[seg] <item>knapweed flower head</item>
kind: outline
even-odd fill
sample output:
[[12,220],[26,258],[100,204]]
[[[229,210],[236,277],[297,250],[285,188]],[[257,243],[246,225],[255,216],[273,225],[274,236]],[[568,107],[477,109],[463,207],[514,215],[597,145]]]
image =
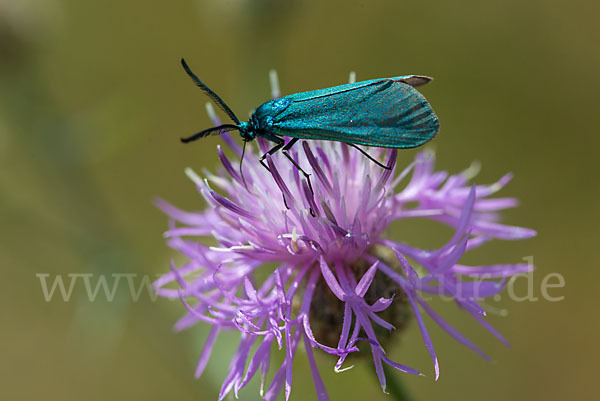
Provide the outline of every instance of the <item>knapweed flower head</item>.
[[[386,349],[392,338],[388,333],[398,332],[411,314],[416,321],[425,346],[433,361],[435,378],[439,375],[438,359],[423,317],[424,313],[455,339],[488,360],[485,354],[434,310],[427,301],[433,295],[448,297],[502,342],[507,342],[485,319],[486,313],[479,301],[501,292],[508,277],[531,269],[527,264],[497,264],[469,266],[459,262],[466,252],[494,239],[513,240],[535,236],[534,230],[499,224],[499,211],[516,205],[516,199],[491,197],[512,178],[508,174],[492,185],[471,185],[472,169],[453,175],[434,170],[434,155],[426,151],[419,153],[411,164],[400,170],[396,165],[396,151],[371,148],[370,153],[387,164],[388,169],[383,169],[346,144],[338,142],[311,141],[291,150],[292,157],[311,175],[312,192],[307,181],[285,157],[277,154],[266,158],[269,170],[260,165],[258,157],[269,149],[266,142],[258,140],[259,150],[249,147],[245,155],[242,177],[237,168],[242,149],[225,133],[223,138],[230,148],[227,156],[221,147],[216,148],[223,168],[217,175],[206,172],[204,180],[190,169],[186,171],[208,206],[204,212],[185,212],[162,200],[157,204],[172,220],[166,235],[170,247],[182,253],[188,260],[181,266],[172,265],[171,271],[155,282],[158,293],[166,297],[181,298],[188,312],[175,326],[181,330],[201,322],[212,326],[197,367],[196,376],[202,375],[220,332],[239,331],[240,340],[219,395],[220,400],[233,390],[235,396],[259,371],[262,379],[261,394],[265,400],[274,400],[284,387],[287,400],[292,388],[292,363],[301,343],[305,349],[319,400],[329,399],[315,362],[313,350],[318,349],[337,358],[334,369],[340,371],[346,368],[346,359],[356,354],[369,354],[383,390],[387,387],[383,364],[413,375],[421,372],[387,358]],[[390,224],[408,219],[429,219],[452,227],[454,233],[440,249],[419,249],[407,244],[411,238],[387,238],[385,233]],[[271,353],[276,348],[286,355],[280,366],[271,367]],[[217,245],[204,245],[201,237],[211,237]],[[169,287],[175,281],[179,288]]]

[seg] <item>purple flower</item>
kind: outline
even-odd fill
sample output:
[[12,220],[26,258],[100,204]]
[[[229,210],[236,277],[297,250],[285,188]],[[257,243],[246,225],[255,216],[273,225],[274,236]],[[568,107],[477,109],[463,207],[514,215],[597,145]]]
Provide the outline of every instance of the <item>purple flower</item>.
[[[292,362],[300,343],[304,344],[319,400],[329,399],[314,360],[313,349],[317,348],[336,357],[335,371],[343,370],[346,357],[370,352],[382,389],[386,387],[383,363],[412,375],[420,372],[389,359],[383,347],[393,339],[389,333],[399,332],[409,315],[413,315],[433,361],[436,380],[439,374],[438,361],[422,313],[426,313],[451,336],[487,359],[484,353],[433,310],[426,300],[433,295],[442,295],[450,298],[502,342],[507,342],[485,319],[485,311],[478,301],[501,292],[506,279],[515,274],[529,271],[531,266],[520,264],[469,266],[459,263],[464,253],[494,239],[516,240],[535,236],[534,230],[499,224],[499,211],[517,205],[514,198],[489,198],[510,180],[510,175],[503,176],[495,185],[469,185],[472,169],[454,175],[434,170],[434,154],[422,151],[409,166],[400,171],[396,166],[396,151],[370,148],[371,155],[387,162],[388,170],[381,168],[344,143],[311,141],[293,149],[292,156],[311,176],[314,197],[306,181],[286,159],[278,154],[266,159],[271,172],[259,165],[257,152],[250,147],[243,161],[245,184],[237,169],[242,149],[226,134],[222,134],[236,160],[230,160],[219,145],[218,152],[223,167],[217,176],[207,172],[204,180],[188,169],[187,173],[208,205],[204,212],[185,212],[164,201],[158,201],[158,207],[170,217],[171,223],[165,235],[170,247],[182,253],[188,261],[181,266],[171,265],[172,271],[155,282],[158,294],[171,298],[181,298],[188,312],[175,326],[179,331],[202,321],[212,326],[196,371],[196,377],[202,374],[219,333],[226,330],[240,331],[240,341],[219,395],[222,400],[231,390],[236,394],[260,371],[262,378],[261,395],[267,400],[274,400],[284,386],[287,400],[290,396],[292,381]],[[409,246],[410,234],[396,240],[384,237],[384,232],[392,222],[405,219],[430,219],[452,227],[455,233],[440,249],[424,250]],[[286,356],[268,384],[266,378],[270,365],[270,355],[275,344]],[[206,245],[197,237],[212,237],[215,246]],[[267,144],[259,139],[260,155],[268,149]],[[174,281],[180,288],[168,287]],[[284,205],[283,193],[290,209]]]

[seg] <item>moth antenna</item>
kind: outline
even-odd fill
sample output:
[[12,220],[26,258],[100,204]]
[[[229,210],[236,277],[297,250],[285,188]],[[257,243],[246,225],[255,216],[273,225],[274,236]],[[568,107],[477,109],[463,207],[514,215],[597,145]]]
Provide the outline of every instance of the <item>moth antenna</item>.
[[212,135],[219,135],[225,132],[228,132],[234,130],[239,130],[239,127],[236,125],[229,124],[226,124],[210,128],[199,132],[189,137],[181,138],[182,143],[187,143],[193,141]]
[[181,63],[184,69],[197,86],[201,88],[204,93],[222,110],[227,114],[230,119],[237,124],[238,126],[240,122],[236,115],[233,112],[218,95],[209,88],[202,82],[199,79],[191,70],[183,58],[182,57]]

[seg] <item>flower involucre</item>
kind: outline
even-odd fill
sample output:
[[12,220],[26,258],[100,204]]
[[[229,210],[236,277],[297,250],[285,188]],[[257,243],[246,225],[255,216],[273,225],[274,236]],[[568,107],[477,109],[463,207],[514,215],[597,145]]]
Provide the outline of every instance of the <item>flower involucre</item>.
[[[345,359],[355,352],[369,348],[381,386],[385,390],[384,363],[405,373],[420,374],[417,370],[390,360],[384,350],[386,333],[404,324],[409,307],[418,325],[426,348],[433,360],[436,380],[439,374],[437,357],[422,315],[423,310],[451,336],[487,359],[483,352],[435,312],[424,299],[434,295],[449,297],[502,342],[507,342],[483,317],[487,314],[477,300],[500,293],[508,277],[531,270],[528,264],[473,266],[460,264],[462,254],[493,239],[515,240],[535,236],[534,230],[500,224],[498,211],[517,205],[514,198],[489,198],[511,179],[508,174],[492,185],[469,185],[471,171],[449,176],[445,171],[434,171],[434,155],[426,151],[419,153],[409,166],[400,171],[396,167],[396,151],[370,148],[371,155],[387,162],[389,170],[383,169],[344,143],[316,141],[305,142],[291,151],[292,156],[311,176],[314,197],[307,182],[290,162],[278,154],[267,158],[270,173],[258,161],[258,155],[252,147],[246,152],[243,168],[247,189],[237,168],[242,149],[226,134],[222,136],[237,158],[231,162],[219,145],[218,152],[223,168],[219,175],[209,174],[203,181],[191,169],[186,171],[209,206],[204,212],[185,212],[164,201],[158,201],[158,207],[173,220],[165,236],[170,247],[182,253],[189,260],[155,282],[156,291],[162,296],[182,299],[188,313],[175,325],[179,331],[202,321],[212,326],[197,367],[196,377],[202,374],[219,333],[224,330],[239,330],[240,341],[219,395],[222,400],[232,389],[236,395],[259,371],[262,377],[261,394],[265,400],[274,400],[284,386],[287,401],[291,393],[293,359],[301,342],[305,348],[319,400],[329,400],[314,359],[313,347],[337,357],[336,371],[342,370]],[[404,219],[430,219],[453,227],[454,235],[438,250],[422,250],[383,235],[392,222]],[[271,350],[274,342],[285,352],[285,358],[267,384]],[[212,237],[218,246],[204,245],[198,237]],[[258,139],[261,154],[268,150],[267,143]],[[175,280],[180,288],[174,289],[166,286]]]

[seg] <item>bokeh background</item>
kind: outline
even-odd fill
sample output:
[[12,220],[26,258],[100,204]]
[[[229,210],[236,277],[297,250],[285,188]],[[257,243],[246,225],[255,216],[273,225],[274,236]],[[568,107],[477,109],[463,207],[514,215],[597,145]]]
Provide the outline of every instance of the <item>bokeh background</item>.
[[[7,400],[215,400],[225,375],[235,336],[222,339],[204,376],[195,381],[192,373],[208,330],[201,326],[176,334],[171,327],[185,309],[178,301],[152,300],[145,291],[135,303],[123,281],[111,303],[101,294],[91,303],[81,282],[75,286],[69,303],[56,296],[46,303],[38,274],[63,275],[68,284],[68,274],[137,274],[135,285],[167,271],[172,252],[160,237],[168,221],[151,203],[159,195],[184,208],[200,209],[204,206],[182,170],[189,165],[198,171],[216,166],[218,137],[183,147],[178,138],[211,125],[203,109],[206,99],[183,72],[178,61],[184,55],[194,70],[242,116],[269,98],[268,70],[276,68],[284,94],[345,83],[350,70],[357,72],[358,80],[412,73],[434,76],[436,80],[422,90],[437,110],[443,129],[431,146],[437,153],[439,167],[456,173],[477,159],[484,165],[477,182],[492,182],[510,170],[516,177],[501,194],[520,197],[522,206],[507,213],[505,222],[537,229],[539,237],[526,241],[491,244],[471,258],[482,263],[519,262],[531,255],[537,267],[532,286],[538,298],[543,276],[556,271],[564,276],[566,287],[550,290],[550,295],[566,297],[562,302],[499,302],[490,304],[492,322],[513,344],[509,350],[456,309],[444,304],[445,315],[496,360],[490,364],[464,348],[428,321],[441,364],[441,377],[436,383],[416,326],[412,325],[390,356],[428,373],[428,377],[400,377],[417,400],[587,400],[593,398],[597,366],[599,253],[598,117],[600,72],[600,2],[588,0],[476,1],[383,1],[211,0],[178,2],[49,0],[1,0],[0,5],[0,240],[2,326],[0,332],[0,398]],[[332,399],[386,400],[365,362],[342,374],[333,374],[333,361],[322,355],[317,359]],[[441,243],[450,232],[434,226],[392,228],[391,235],[401,240]],[[304,356],[298,354],[292,399],[316,399]],[[257,384],[241,393],[243,400],[258,400]],[[405,151],[398,161],[406,164],[416,153]],[[528,290],[524,281],[515,288],[520,295]]]

